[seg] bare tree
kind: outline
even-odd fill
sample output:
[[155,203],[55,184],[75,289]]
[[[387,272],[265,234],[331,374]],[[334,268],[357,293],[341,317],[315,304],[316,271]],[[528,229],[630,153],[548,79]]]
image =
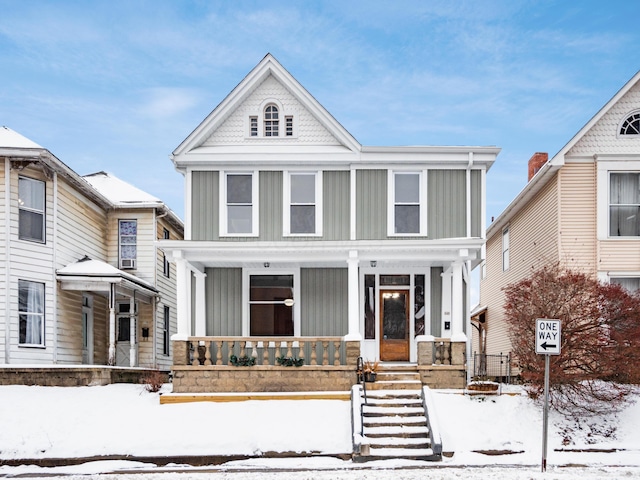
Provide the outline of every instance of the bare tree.
[[535,326],[537,318],[559,319],[562,323],[562,335],[561,354],[550,358],[550,402],[555,409],[567,415],[597,414],[615,410],[624,405],[640,376],[637,370],[640,358],[640,296],[627,291],[618,285],[603,284],[587,274],[570,270],[554,264],[535,271],[528,277],[504,288],[506,298],[504,307],[514,354],[519,364],[521,375],[531,396],[536,397],[542,393],[544,376],[544,356],[535,353]]

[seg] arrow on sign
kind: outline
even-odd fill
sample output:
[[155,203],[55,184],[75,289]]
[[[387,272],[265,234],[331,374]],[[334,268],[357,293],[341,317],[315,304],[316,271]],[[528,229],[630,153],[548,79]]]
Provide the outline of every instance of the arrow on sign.
[[546,350],[548,349],[546,348],[552,349],[556,349],[557,347],[557,345],[553,344],[548,344],[545,342],[539,346]]

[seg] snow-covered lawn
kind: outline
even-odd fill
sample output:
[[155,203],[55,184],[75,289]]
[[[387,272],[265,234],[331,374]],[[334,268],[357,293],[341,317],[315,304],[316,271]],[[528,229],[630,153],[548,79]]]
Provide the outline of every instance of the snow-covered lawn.
[[[234,461],[212,468],[218,472],[215,478],[255,478],[255,470],[267,469],[273,477],[261,473],[260,478],[419,478],[430,467],[430,478],[527,478],[589,479],[615,476],[640,477],[640,403],[632,404],[617,416],[569,422],[552,413],[550,419],[547,476],[541,476],[542,408],[527,398],[518,387],[505,387],[506,394],[495,397],[468,397],[457,391],[434,390],[434,400],[442,434],[444,451],[450,454],[439,463],[387,461],[356,464],[335,457],[351,451],[350,402],[330,400],[281,400],[210,403],[160,404],[158,394],[148,393],[139,385],[116,384],[102,387],[72,387],[0,386],[0,460],[86,457],[107,455],[158,456],[206,455],[243,455],[256,458]],[[160,478],[159,467],[127,461],[100,461],[81,465],[46,469],[34,466],[0,467],[0,475],[33,474],[87,474],[141,468]],[[266,458],[272,452],[310,453],[321,457]],[[205,477],[196,468],[189,468],[189,478]],[[390,473],[387,469],[403,467],[401,475]],[[589,468],[563,468],[568,465],[585,465]],[[169,465],[172,469],[184,470],[186,466]],[[276,471],[305,469],[304,473]],[[580,450],[609,450],[613,453]]]

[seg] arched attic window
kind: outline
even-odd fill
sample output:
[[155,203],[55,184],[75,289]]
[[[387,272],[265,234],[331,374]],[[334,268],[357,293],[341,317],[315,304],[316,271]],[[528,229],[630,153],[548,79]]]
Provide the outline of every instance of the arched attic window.
[[620,131],[620,135],[640,135],[640,112],[636,112],[627,117],[621,126]]
[[264,134],[266,137],[275,136],[279,136],[279,116],[278,107],[274,104],[270,104],[265,107],[264,114]]

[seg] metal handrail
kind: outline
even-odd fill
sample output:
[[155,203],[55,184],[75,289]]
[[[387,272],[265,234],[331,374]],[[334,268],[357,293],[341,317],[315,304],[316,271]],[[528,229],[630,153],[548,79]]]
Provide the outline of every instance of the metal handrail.
[[363,391],[364,403],[360,404],[361,430],[360,434],[364,437],[364,407],[368,405],[368,400],[367,396],[366,383],[364,380],[364,362],[363,357],[359,356],[357,360],[356,375],[357,373],[358,384],[362,384]]

